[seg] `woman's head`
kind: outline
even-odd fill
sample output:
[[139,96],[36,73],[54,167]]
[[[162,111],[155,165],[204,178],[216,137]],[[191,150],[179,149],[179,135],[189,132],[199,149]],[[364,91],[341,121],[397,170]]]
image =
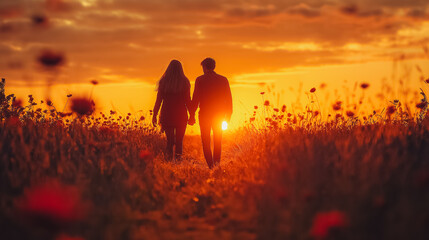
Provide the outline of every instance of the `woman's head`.
[[168,66],[165,72],[161,78],[158,83],[158,91],[162,92],[163,93],[177,93],[182,92],[187,89],[190,88],[190,83],[188,79],[185,75],[183,70],[182,65],[178,60],[172,60]]

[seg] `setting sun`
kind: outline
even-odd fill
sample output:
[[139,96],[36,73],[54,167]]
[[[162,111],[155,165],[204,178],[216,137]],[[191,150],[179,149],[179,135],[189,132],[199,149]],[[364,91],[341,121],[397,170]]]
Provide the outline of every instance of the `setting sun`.
[[222,124],[222,130],[227,130],[228,126],[228,123],[225,121],[223,121]]

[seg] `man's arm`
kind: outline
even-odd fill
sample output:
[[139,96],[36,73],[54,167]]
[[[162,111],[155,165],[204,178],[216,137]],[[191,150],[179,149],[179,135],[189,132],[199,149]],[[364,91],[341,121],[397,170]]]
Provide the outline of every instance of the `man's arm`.
[[200,85],[198,77],[195,82],[195,85],[193,95],[190,106],[189,110],[188,108],[190,115],[189,124],[192,125],[195,123],[195,113],[199,105],[200,99]]
[[199,106],[200,100],[201,89],[200,88],[200,82],[198,77],[195,82],[195,86],[192,99],[192,102],[191,106],[192,106],[191,110],[193,115],[195,115],[195,113]]

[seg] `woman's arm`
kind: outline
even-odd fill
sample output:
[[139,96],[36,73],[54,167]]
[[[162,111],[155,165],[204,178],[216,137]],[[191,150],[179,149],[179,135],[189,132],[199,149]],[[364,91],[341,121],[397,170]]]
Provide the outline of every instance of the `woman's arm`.
[[157,117],[162,101],[162,95],[159,90],[157,94],[157,98],[153,109],[153,113],[152,122],[155,127],[157,124]]

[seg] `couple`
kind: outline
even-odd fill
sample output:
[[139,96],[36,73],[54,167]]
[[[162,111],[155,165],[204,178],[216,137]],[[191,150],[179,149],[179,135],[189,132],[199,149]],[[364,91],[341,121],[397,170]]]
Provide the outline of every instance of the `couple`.
[[[159,121],[163,130],[167,138],[167,156],[171,159],[173,156],[173,146],[175,146],[175,153],[176,159],[180,159],[182,152],[182,144],[187,124],[191,125],[195,124],[195,113],[199,106],[199,122],[204,155],[209,168],[220,165],[222,132],[222,121],[229,121],[232,113],[232,98],[228,79],[214,72],[215,66],[215,61],[211,58],[206,58],[201,63],[204,74],[198,77],[195,82],[195,86],[193,96],[191,101],[190,94],[190,83],[183,70],[181,63],[176,60],[172,60],[158,83],[158,89],[157,97],[153,111],[152,123],[155,127],[157,123],[157,116],[162,103],[162,107]],[[213,130],[214,148],[213,155],[211,149],[211,131]]]

